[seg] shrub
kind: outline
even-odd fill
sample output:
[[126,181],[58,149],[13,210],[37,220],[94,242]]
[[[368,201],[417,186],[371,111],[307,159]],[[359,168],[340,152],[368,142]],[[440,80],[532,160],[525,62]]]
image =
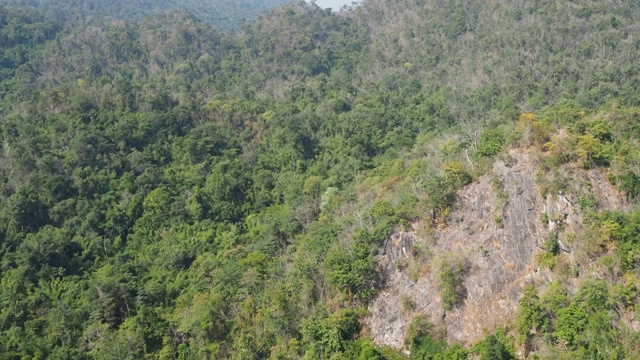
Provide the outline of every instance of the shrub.
[[550,135],[552,131],[551,127],[548,124],[540,122],[535,114],[529,113],[521,114],[518,120],[516,130],[522,133],[522,135],[525,145],[544,144],[549,141]]
[[536,332],[542,328],[543,324],[543,319],[542,307],[538,295],[537,290],[534,285],[529,284],[524,287],[523,295],[519,302],[519,310],[516,323],[517,325],[517,331],[519,335],[525,338],[529,336],[533,331]]
[[439,285],[440,294],[445,310],[452,310],[454,306],[458,301],[459,295],[458,297],[457,285],[458,281],[456,273],[450,268],[445,268],[440,274],[440,287]]
[[483,156],[494,156],[500,153],[505,143],[505,137],[503,133],[498,129],[489,129],[482,132],[480,137],[478,147],[478,153]]
[[444,173],[444,179],[447,185],[453,188],[457,188],[468,184],[473,180],[466,170],[464,164],[457,161],[451,161],[443,164],[442,169]]
[[462,282],[466,263],[465,259],[455,255],[452,253],[445,253],[442,258],[440,266],[439,280],[440,280],[439,286],[440,296],[445,310],[452,310],[457,303],[461,300],[464,295],[464,289],[462,286]]
[[407,344],[411,352],[410,359],[432,359],[448,349],[447,348],[446,342],[437,336],[436,329],[425,316],[415,316],[412,320],[409,326],[407,334]]
[[489,335],[472,347],[472,352],[478,354],[481,360],[506,360],[515,359],[515,350],[512,344],[513,340],[504,333],[504,331],[499,331],[495,334]]
[[539,266],[551,269],[555,268],[555,257],[559,251],[559,244],[557,238],[557,234],[554,232],[550,232],[547,240],[544,245],[545,251],[536,255],[536,262]]
[[627,172],[629,173],[619,176],[619,185],[621,190],[627,194],[628,199],[636,199],[640,194],[640,176],[632,172]]

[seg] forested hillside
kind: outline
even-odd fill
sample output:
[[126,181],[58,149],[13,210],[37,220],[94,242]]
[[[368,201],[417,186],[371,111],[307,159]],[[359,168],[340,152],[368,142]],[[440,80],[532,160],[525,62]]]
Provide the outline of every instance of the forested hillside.
[[263,12],[290,2],[289,0],[186,0],[131,0],[127,1],[119,0],[1,0],[0,4],[34,7],[44,13],[48,17],[60,21],[68,21],[90,23],[97,21],[130,20],[139,20],[150,15],[180,10],[194,14],[200,20],[220,30],[225,30],[239,28],[245,20],[251,20]]
[[[640,66],[640,6],[634,2],[529,0],[482,2],[431,0],[366,0],[350,12],[335,13],[300,1],[262,14],[233,33],[224,33],[201,1],[183,2],[187,11],[150,15],[144,2],[67,2],[36,7],[0,7],[0,359],[407,359],[504,359],[528,355],[543,358],[636,359],[640,354],[635,313],[638,306],[640,159]],[[458,190],[490,172],[496,159],[507,163],[509,148],[524,150],[538,164],[537,187],[544,195],[570,192],[569,168],[599,172],[630,206],[613,210],[584,195],[584,224],[575,232],[552,231],[532,266],[549,269],[558,283],[528,285],[516,320],[469,347],[445,342],[447,332],[418,315],[409,325],[404,350],[377,345],[364,323],[368,306],[385,284],[375,266],[390,235],[419,221],[426,224],[419,235],[430,240],[452,220]],[[458,289],[464,266],[442,267],[449,259],[416,247],[407,250],[436,272],[445,315],[465,302]],[[570,236],[580,257],[567,259],[573,248],[558,245]],[[562,225],[562,215],[548,213],[546,220]],[[238,13],[225,9],[218,18],[235,19]],[[240,5],[244,2],[220,2],[220,10]],[[124,16],[132,21],[88,21]],[[415,270],[410,277],[416,282],[426,272]],[[404,311],[417,311],[407,299]],[[500,192],[496,204],[509,203]]]

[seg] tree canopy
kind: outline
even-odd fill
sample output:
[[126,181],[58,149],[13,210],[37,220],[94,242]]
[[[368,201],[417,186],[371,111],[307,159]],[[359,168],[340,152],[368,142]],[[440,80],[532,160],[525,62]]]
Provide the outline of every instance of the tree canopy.
[[[492,159],[531,131],[533,141],[548,140],[551,128],[571,128],[567,144],[549,143],[555,164],[573,162],[584,168],[604,168],[633,201],[639,194],[640,75],[637,63],[639,6],[615,1],[514,1],[480,2],[432,0],[369,0],[349,11],[335,13],[301,1],[263,13],[282,1],[160,1],[13,1],[0,9],[0,358],[105,359],[300,359],[403,359],[403,352],[377,347],[361,332],[361,319],[380,286],[375,273],[377,251],[395,227],[429,214],[445,218],[457,190],[487,170]],[[533,328],[556,350],[592,358],[634,358],[636,338],[617,336],[613,315],[618,305],[628,309],[638,305],[636,282],[630,278],[622,285],[587,280],[574,295],[561,290],[550,300],[528,287],[515,331],[531,341]],[[415,319],[407,346],[415,359],[514,358],[510,334],[491,334],[471,349],[447,345],[424,319]],[[606,223],[622,266],[632,276],[638,264],[638,213],[594,212],[590,218],[595,229]],[[456,306],[456,271],[442,275],[448,306]],[[220,32],[256,16],[232,32]],[[156,14],[157,7],[181,11]]]

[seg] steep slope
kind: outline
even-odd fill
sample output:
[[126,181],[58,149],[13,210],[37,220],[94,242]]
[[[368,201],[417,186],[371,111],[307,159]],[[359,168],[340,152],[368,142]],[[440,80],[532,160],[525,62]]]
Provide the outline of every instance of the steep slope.
[[[623,195],[612,187],[600,171],[566,167],[562,170],[571,182],[562,194],[547,194],[544,198],[535,182],[539,169],[533,156],[527,151],[513,150],[495,164],[492,171],[456,193],[455,210],[447,217],[447,223],[425,233],[425,227],[429,227],[428,220],[414,223],[408,229],[398,229],[387,241],[380,251],[378,269],[383,285],[381,293],[371,302],[366,323],[377,344],[404,347],[407,328],[413,317],[420,314],[426,315],[434,325],[441,326],[447,340],[470,345],[482,339],[487,333],[514,322],[524,284],[534,284],[542,288],[559,277],[539,264],[535,257],[545,252],[545,246],[550,236],[557,236],[561,249],[564,266],[577,274],[590,265],[576,261],[577,244],[571,242],[571,238],[581,233],[583,212],[578,204],[580,198],[591,195],[599,208],[611,210],[626,210],[628,205]],[[448,311],[442,297],[443,271],[450,268],[457,272],[456,288],[457,297]],[[568,280],[575,285],[578,279],[574,277]]]

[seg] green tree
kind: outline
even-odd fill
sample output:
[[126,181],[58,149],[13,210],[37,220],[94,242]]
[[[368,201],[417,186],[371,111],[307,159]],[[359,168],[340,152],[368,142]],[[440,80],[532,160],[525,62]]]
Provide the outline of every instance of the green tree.
[[516,323],[518,334],[526,340],[534,333],[544,330],[544,320],[542,308],[537,290],[534,285],[528,284],[523,288],[523,295],[519,301],[519,307]]

